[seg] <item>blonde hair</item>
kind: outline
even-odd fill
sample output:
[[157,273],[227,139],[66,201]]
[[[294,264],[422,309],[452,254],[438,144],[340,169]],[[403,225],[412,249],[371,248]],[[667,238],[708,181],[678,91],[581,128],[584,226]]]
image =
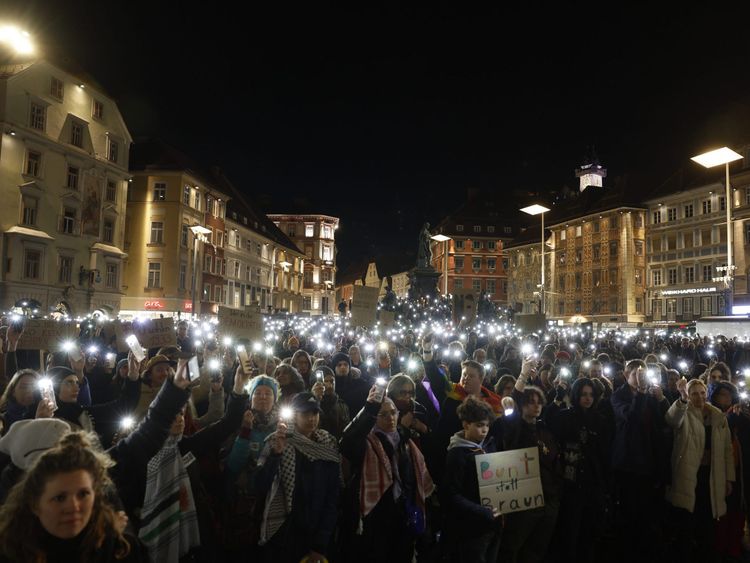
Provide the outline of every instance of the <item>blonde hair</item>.
[[115,510],[109,505],[105,497],[106,489],[113,486],[107,472],[114,464],[110,457],[94,448],[98,441],[95,435],[82,432],[71,432],[62,438],[59,444],[42,454],[20,482],[13,487],[6,502],[0,509],[0,551],[11,560],[20,561],[46,562],[48,555],[39,547],[40,539],[45,532],[38,518],[33,511],[38,504],[49,480],[59,474],[82,470],[87,472],[93,481],[94,501],[91,517],[83,535],[78,556],[82,562],[93,560],[107,537],[115,537],[115,559],[124,559],[130,552],[130,545],[115,525]]
[[701,385],[705,389],[707,388],[705,383],[701,379],[695,378],[697,379],[691,379],[691,380],[687,382],[686,391],[689,395],[692,387],[696,385]]

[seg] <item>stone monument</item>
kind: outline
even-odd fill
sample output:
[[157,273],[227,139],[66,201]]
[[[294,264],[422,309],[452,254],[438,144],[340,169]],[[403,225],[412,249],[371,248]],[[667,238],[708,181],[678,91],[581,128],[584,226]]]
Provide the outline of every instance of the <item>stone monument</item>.
[[437,281],[441,274],[435,270],[432,264],[431,238],[430,227],[429,223],[425,223],[420,233],[416,267],[409,272],[410,287],[409,294],[410,299],[416,300],[423,298],[429,297],[434,299],[439,293],[437,287]]

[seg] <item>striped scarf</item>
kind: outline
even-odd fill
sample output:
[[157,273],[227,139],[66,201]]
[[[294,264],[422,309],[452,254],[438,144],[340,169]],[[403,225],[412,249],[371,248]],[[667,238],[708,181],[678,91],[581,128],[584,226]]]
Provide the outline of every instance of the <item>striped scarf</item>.
[[[312,440],[294,432],[287,433],[287,446],[281,454],[280,468],[274,479],[266,498],[260,533],[259,545],[263,545],[269,541],[283,524],[292,510],[293,499],[296,475],[296,456],[298,452],[313,462],[318,460],[334,462],[340,465],[341,460],[336,440],[333,436],[324,430],[318,429],[312,433]],[[271,449],[267,443],[258,465],[263,465],[266,461]],[[275,434],[271,434],[266,440],[270,440]]]
[[193,547],[201,545],[197,515],[190,482],[178,446],[181,436],[170,436],[161,450],[148,462],[146,490],[140,530],[138,536],[147,547],[151,561],[155,563],[175,563]]
[[[394,484],[394,478],[391,461],[388,457],[379,438],[378,438],[373,430],[367,435],[367,443],[360,484],[360,515],[363,519],[373,510],[390,486]],[[424,459],[419,449],[413,441],[409,438],[407,446],[414,467],[417,489],[417,506],[424,511],[425,507],[425,500],[434,490],[434,485],[425,464]]]

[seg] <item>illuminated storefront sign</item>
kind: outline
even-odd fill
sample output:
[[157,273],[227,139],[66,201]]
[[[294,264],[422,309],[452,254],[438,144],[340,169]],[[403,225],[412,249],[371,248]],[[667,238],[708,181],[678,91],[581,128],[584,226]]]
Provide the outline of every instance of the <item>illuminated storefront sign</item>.
[[661,291],[661,296],[683,295],[687,295],[705,293],[714,293],[719,290],[715,287],[706,287],[702,288],[694,288],[675,290],[667,290]]
[[162,300],[146,300],[144,303],[144,310],[163,310],[165,306]]

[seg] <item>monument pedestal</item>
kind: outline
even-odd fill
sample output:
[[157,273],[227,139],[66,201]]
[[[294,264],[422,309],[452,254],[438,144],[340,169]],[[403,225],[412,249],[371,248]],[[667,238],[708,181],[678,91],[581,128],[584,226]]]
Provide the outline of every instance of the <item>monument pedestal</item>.
[[410,271],[408,275],[410,281],[409,298],[413,300],[417,300],[421,298],[436,298],[439,294],[437,287],[438,278],[442,275],[432,267],[424,268],[417,267]]

